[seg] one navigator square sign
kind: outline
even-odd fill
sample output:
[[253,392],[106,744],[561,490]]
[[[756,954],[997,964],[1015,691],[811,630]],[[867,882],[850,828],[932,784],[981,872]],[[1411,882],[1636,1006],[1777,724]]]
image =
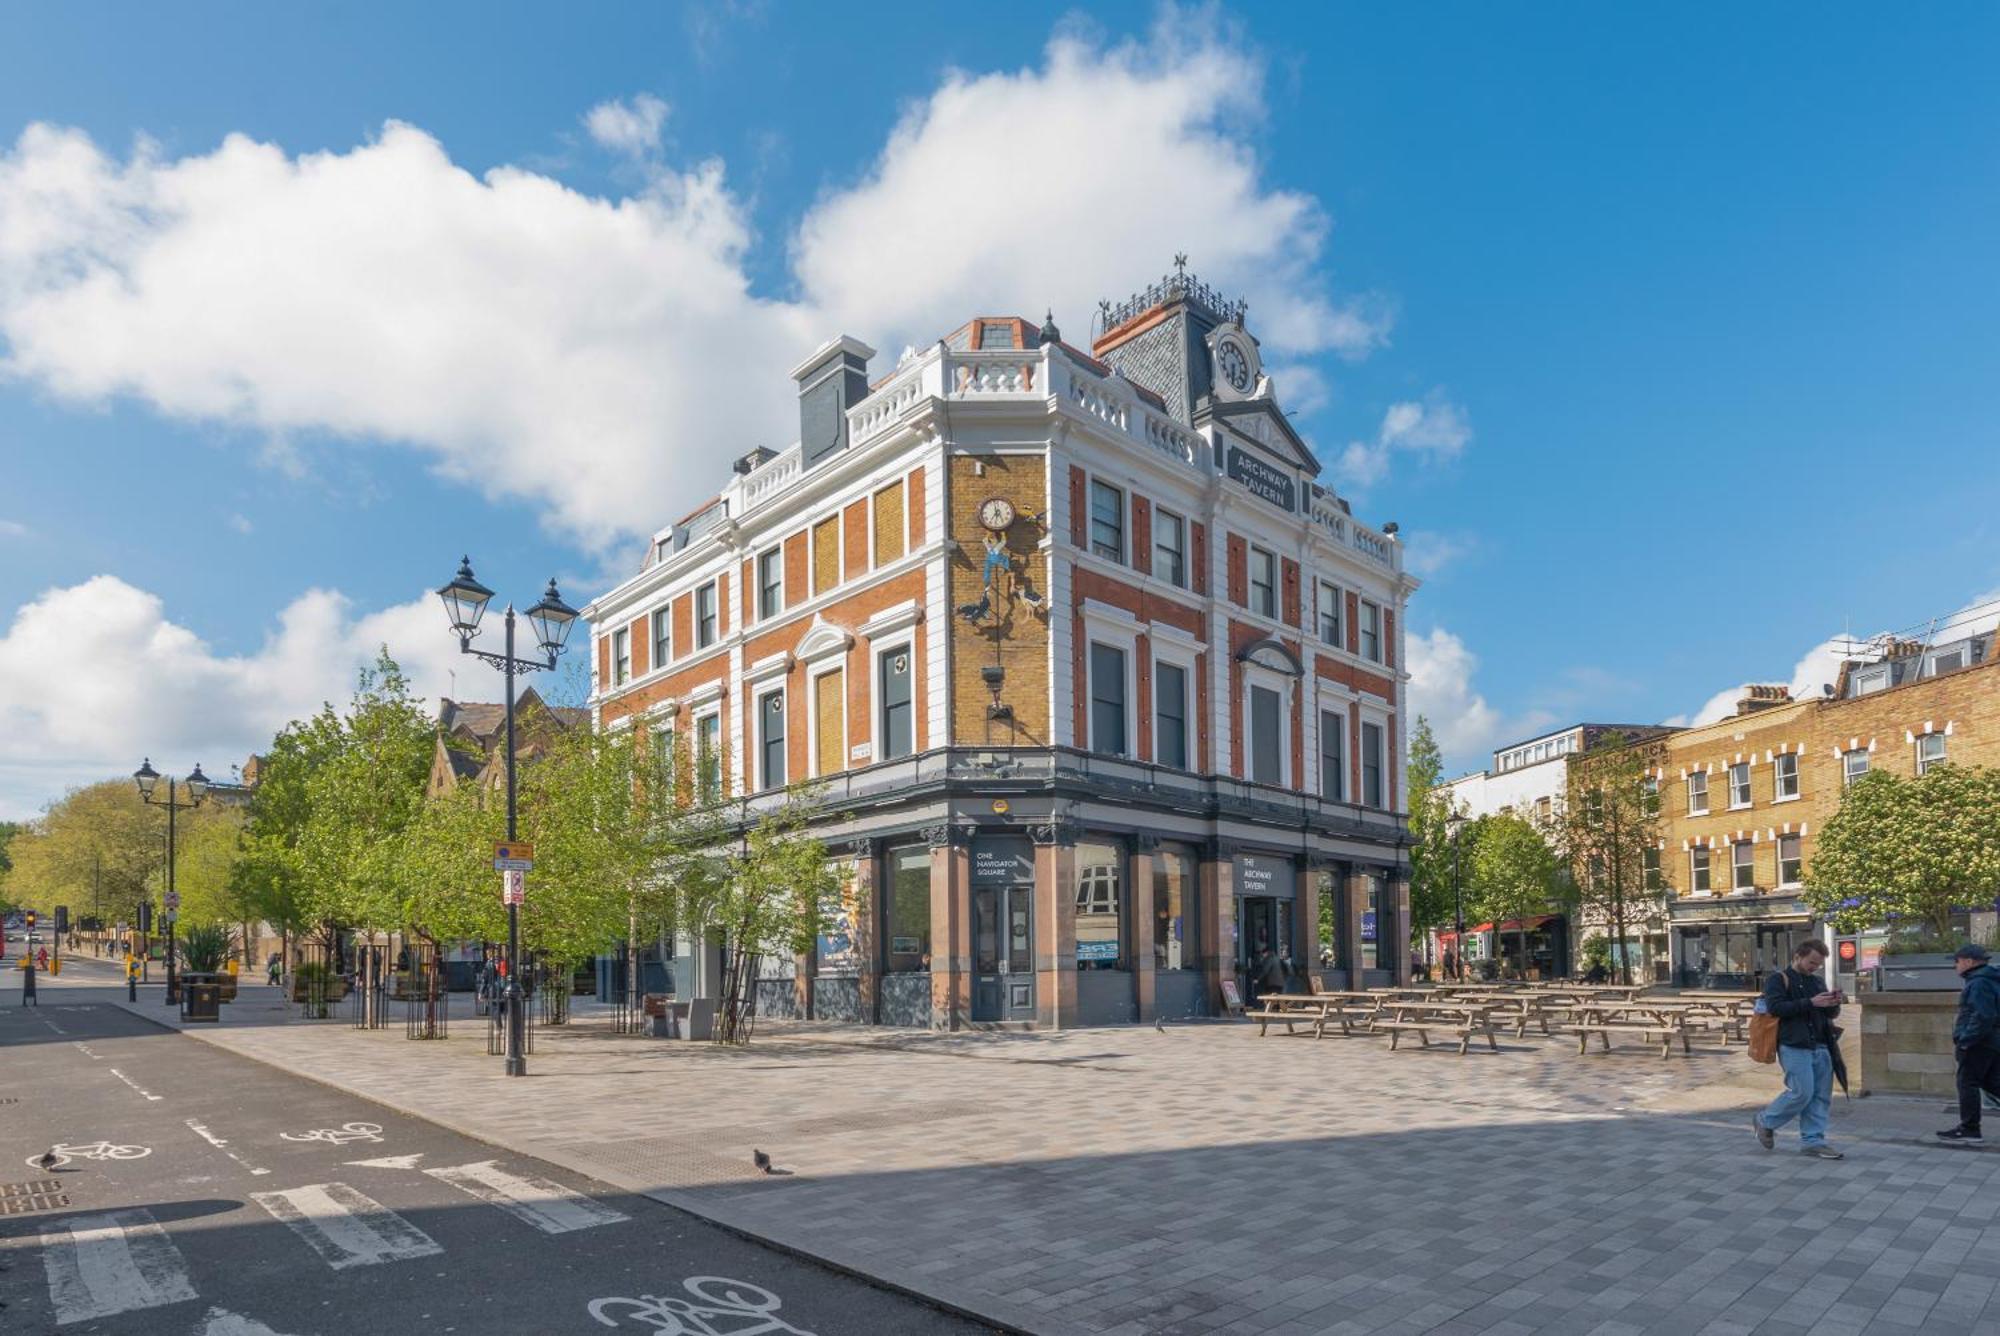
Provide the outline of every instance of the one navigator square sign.
[[1268,502],[1289,512],[1296,510],[1293,480],[1287,474],[1239,447],[1231,446],[1226,455],[1226,469],[1228,476]]

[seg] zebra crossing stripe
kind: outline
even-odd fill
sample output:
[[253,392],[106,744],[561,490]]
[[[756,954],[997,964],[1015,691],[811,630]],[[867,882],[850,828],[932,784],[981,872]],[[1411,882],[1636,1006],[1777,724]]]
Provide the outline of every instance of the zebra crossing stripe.
[[146,1209],[134,1208],[76,1218],[41,1235],[45,1269],[57,1325],[64,1325],[198,1298],[178,1249]]
[[547,1234],[559,1234],[627,1220],[625,1215],[589,1197],[545,1179],[513,1174],[501,1169],[495,1160],[429,1169],[425,1173],[504,1210]]
[[391,1210],[345,1184],[338,1182],[250,1195],[264,1210],[294,1231],[334,1270],[441,1254],[442,1248],[430,1237]]

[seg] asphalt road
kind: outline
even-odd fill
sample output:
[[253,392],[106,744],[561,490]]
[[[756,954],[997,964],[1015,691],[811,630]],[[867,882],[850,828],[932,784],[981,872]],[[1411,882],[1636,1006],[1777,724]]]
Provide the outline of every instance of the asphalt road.
[[[309,1336],[644,1332],[697,1336],[804,1332],[825,1336],[976,1332],[987,1329],[728,1233],[675,1210],[204,1045],[90,999],[106,972],[87,966],[40,990],[40,1008],[22,1008],[17,974],[0,976],[0,1334],[144,1333],[148,1336]],[[68,1160],[51,1172],[29,1163],[54,1147]]]

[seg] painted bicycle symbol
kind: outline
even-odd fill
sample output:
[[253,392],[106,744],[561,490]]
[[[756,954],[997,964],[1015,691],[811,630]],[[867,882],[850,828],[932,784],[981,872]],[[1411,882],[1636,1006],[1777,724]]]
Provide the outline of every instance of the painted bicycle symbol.
[[591,1317],[605,1327],[625,1327],[628,1322],[670,1336],[765,1336],[774,1332],[786,1336],[813,1336],[775,1316],[781,1302],[778,1296],[760,1287],[730,1278],[704,1276],[688,1278],[681,1283],[693,1300],[672,1296],[643,1295],[636,1298],[610,1297],[592,1301],[588,1306]]
[[[77,1144],[57,1143],[48,1153],[56,1158],[49,1167],[60,1167],[76,1160],[98,1161],[139,1159],[151,1154],[151,1148],[137,1145],[119,1145],[100,1140],[95,1142]],[[25,1162],[31,1166],[42,1167],[44,1156],[30,1156]]]
[[322,1128],[299,1134],[281,1133],[279,1138],[293,1142],[323,1142],[337,1146],[359,1141],[381,1142],[382,1125],[366,1122],[356,1121],[347,1123],[339,1128]]

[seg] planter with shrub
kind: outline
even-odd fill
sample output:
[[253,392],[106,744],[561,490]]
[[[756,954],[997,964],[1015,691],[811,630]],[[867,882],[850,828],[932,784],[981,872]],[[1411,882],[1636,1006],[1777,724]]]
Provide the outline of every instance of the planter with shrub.
[[191,925],[182,936],[181,956],[186,965],[180,975],[183,1019],[193,1022],[218,1022],[224,986],[223,968],[233,944],[233,936],[227,928],[218,924]]

